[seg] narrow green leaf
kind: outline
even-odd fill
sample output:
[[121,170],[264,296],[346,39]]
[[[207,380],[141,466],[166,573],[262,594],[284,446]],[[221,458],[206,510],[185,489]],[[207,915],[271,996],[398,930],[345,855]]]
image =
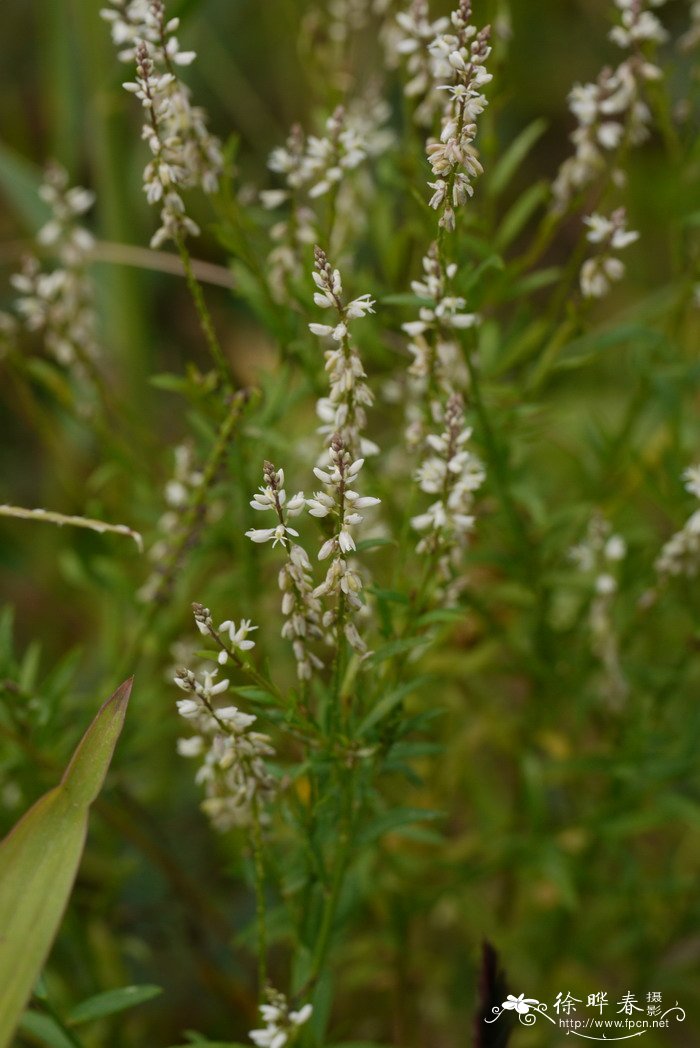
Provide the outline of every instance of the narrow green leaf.
[[547,201],[551,193],[551,186],[546,182],[539,182],[527,188],[507,212],[500,224],[496,234],[495,243],[498,249],[502,251],[506,249],[520,233],[539,206]]
[[30,233],[35,234],[49,217],[49,208],[38,195],[42,179],[41,171],[6,145],[0,142],[0,191],[21,218]]
[[61,1028],[51,1016],[35,1011],[27,1011],[22,1018],[19,1027],[20,1032],[30,1035],[33,1041],[37,1041],[48,1048],[75,1048],[75,1043]]
[[504,153],[492,172],[489,180],[488,191],[490,196],[497,197],[507,186],[529,152],[547,129],[547,121],[539,117],[525,128],[515,139],[510,146]]
[[68,1016],[67,1021],[69,1025],[76,1025],[104,1017],[136,1006],[152,999],[162,993],[162,989],[155,985],[130,985],[100,993],[84,1000],[72,1009]]
[[374,651],[369,657],[368,662],[375,664],[379,663],[400,654],[406,653],[422,646],[426,646],[433,642],[431,636],[422,635],[417,637],[401,638],[387,643]]
[[428,809],[405,807],[398,807],[381,814],[369,822],[359,836],[360,843],[367,844],[378,839],[388,832],[395,831],[420,821],[431,821],[445,818],[445,812]]
[[415,690],[428,682],[430,678],[424,677],[419,677],[385,694],[364,719],[358,729],[358,735],[363,735],[391,712],[404,698]]
[[7,1048],[57,932],[77,873],[87,830],[89,808],[101,788],[123,723],[133,681],[123,683],[100,710],[80,742],[60,784],[42,797],[23,817],[0,845],[0,1048]]

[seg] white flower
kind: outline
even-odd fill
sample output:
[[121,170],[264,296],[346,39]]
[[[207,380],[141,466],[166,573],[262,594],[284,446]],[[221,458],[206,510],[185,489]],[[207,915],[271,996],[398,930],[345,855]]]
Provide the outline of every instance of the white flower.
[[585,260],[582,266],[580,276],[580,285],[584,297],[601,297],[607,293],[611,283],[622,278],[626,269],[621,260],[610,253],[621,250],[637,240],[639,235],[636,231],[630,231],[625,228],[626,216],[624,208],[619,208],[608,217],[595,213],[583,219],[589,230],[586,238],[593,243],[600,244],[600,255]]
[[270,1003],[260,1005],[261,1018],[266,1023],[265,1028],[250,1031],[248,1036],[258,1048],[283,1048],[287,1044],[294,1027],[299,1027],[308,1021],[313,1011],[311,1004],[305,1004],[297,1011],[290,1011],[285,996],[269,988],[267,992]]
[[259,628],[251,624],[250,620],[242,619],[239,627],[233,620],[226,620],[219,625],[219,632],[228,634],[231,646],[241,651],[246,651],[251,649],[255,646],[255,642],[248,639],[248,634],[253,631]]
[[700,499],[700,465],[694,465],[686,469],[683,474],[683,478],[686,490]]
[[318,430],[325,436],[339,434],[347,447],[357,451],[367,447],[367,442],[363,443],[362,431],[366,424],[366,408],[373,403],[373,397],[365,381],[366,374],[350,336],[349,329],[352,322],[374,312],[374,302],[368,294],[359,296],[345,306],[342,300],[342,283],[339,271],[333,268],[323,251],[315,247],[315,266],[312,276],[318,290],[314,295],[315,303],[324,308],[334,308],[339,322],[335,325],[309,324],[310,330],[321,337],[330,336],[338,345],[325,352],[326,368],[330,382],[329,396],[321,398],[317,404],[317,413],[324,424]]
[[471,428],[464,426],[464,408],[461,394],[454,393],[449,397],[444,413],[444,430],[439,434],[427,434],[426,443],[431,452],[423,461],[416,474],[416,479],[421,489],[428,494],[442,496],[423,513],[411,518],[411,527],[424,534],[417,547],[419,552],[441,551],[446,552],[465,544],[474,526],[473,505],[474,493],[484,482],[485,474],[482,464],[465,446],[471,436]]

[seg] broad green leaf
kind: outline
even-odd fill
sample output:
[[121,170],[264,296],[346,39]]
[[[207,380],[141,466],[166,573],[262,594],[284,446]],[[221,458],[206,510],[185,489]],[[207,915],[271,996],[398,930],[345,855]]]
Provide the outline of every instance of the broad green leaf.
[[157,985],[132,985],[119,988],[100,993],[84,1000],[72,1009],[67,1018],[68,1024],[75,1025],[104,1017],[136,1006],[152,999],[162,993],[162,989]]
[[133,681],[123,683],[100,710],[80,742],[59,785],[44,795],[23,817],[0,845],[0,1048],[6,1048],[11,1042],[15,1029],[58,930],[77,872],[87,831],[89,808],[99,793],[122,727]]

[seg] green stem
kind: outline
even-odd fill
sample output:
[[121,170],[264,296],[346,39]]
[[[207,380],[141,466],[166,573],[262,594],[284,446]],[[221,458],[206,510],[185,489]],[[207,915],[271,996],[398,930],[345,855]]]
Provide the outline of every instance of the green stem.
[[187,285],[193,300],[207,346],[223,382],[231,391],[235,388],[227,362],[219,342],[210,313],[207,306],[201,286],[195,275],[190,254],[181,235],[177,235],[175,239],[184,272]]
[[267,934],[265,888],[265,875],[259,807],[256,798],[253,803],[253,823],[251,829],[251,843],[252,847],[258,936],[258,995],[262,1002],[267,982]]
[[471,354],[467,352],[465,357],[470,379],[470,394],[480,426],[494,482],[507,517],[517,541],[526,557],[526,561],[530,563],[533,552],[524,523],[510,493],[507,477],[507,465],[491,424],[482,395],[478,373],[471,358]]
[[327,891],[319,933],[314,947],[310,974],[305,984],[299,992],[298,997],[307,997],[318,981],[330,946],[336,914],[351,850],[352,841],[350,812],[351,806],[351,797],[346,785],[344,792],[344,810],[339,833],[336,860],[330,885]]

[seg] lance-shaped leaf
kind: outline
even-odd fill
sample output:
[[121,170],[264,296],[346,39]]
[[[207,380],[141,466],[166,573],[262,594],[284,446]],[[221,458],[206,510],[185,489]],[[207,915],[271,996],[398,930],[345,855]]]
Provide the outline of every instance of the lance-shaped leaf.
[[80,742],[60,784],[37,801],[0,845],[0,1048],[6,1048],[11,1042],[15,1029],[58,930],[78,869],[87,831],[89,809],[102,786],[123,723],[133,680],[123,683],[100,710]]

